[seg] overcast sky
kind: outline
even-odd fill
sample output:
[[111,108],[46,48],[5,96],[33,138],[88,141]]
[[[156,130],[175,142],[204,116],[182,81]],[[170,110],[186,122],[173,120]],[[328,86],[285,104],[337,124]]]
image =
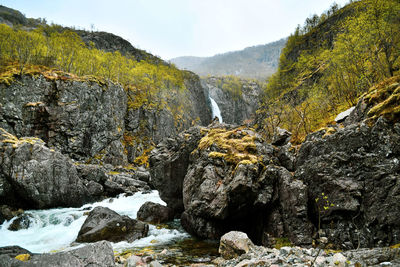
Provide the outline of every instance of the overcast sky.
[[129,40],[133,45],[166,59],[181,56],[211,56],[215,54],[242,49],[246,47],[272,42],[287,36],[292,33],[298,24],[302,25],[307,17],[313,14],[320,14],[331,6],[335,2],[342,6],[349,0],[202,0],[60,0],[0,0],[0,4],[19,10],[28,17],[39,18],[46,18],[48,22],[52,22],[66,26],[75,26],[80,28],[91,29],[92,24],[96,30],[111,32]]

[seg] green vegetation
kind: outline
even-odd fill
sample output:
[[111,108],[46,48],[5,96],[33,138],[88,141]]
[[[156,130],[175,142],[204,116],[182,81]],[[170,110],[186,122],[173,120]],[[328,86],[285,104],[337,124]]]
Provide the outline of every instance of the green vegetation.
[[[353,2],[341,9],[335,5],[328,11],[320,16],[315,15],[306,20],[304,27],[299,26],[289,38],[286,46],[281,54],[278,72],[269,79],[269,83],[263,95],[262,105],[258,111],[257,127],[270,139],[276,126],[288,129],[292,132],[294,141],[301,142],[305,135],[333,121],[335,115],[355,104],[360,96],[374,85],[397,74],[400,67],[400,21],[398,15],[400,11],[400,2],[393,0],[364,0]],[[397,99],[394,93],[390,103]],[[375,111],[381,113],[381,109]]]

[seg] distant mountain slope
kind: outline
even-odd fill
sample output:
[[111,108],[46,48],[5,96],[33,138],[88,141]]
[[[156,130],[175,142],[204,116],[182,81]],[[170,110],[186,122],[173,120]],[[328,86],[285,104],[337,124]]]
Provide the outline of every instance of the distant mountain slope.
[[246,48],[242,50],[220,54],[210,57],[190,57],[190,56],[174,58],[170,60],[172,63],[176,64],[178,68],[190,70],[202,76],[211,75],[216,76],[235,75],[244,78],[249,78],[264,79],[272,74],[277,70],[280,53],[286,43],[287,39],[285,38],[278,41],[264,45],[260,45]]

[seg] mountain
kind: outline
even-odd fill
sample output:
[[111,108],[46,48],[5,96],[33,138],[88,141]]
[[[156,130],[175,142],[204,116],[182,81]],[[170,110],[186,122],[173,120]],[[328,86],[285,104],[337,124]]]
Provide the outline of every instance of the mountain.
[[274,73],[277,69],[281,51],[286,44],[287,38],[282,39],[268,44],[249,47],[239,51],[229,52],[222,54],[218,54],[211,57],[193,57],[189,56],[173,58],[169,61],[173,63],[179,68],[190,70],[201,76],[205,76],[209,75],[214,76],[219,76],[234,75],[243,78],[253,78],[263,80]]

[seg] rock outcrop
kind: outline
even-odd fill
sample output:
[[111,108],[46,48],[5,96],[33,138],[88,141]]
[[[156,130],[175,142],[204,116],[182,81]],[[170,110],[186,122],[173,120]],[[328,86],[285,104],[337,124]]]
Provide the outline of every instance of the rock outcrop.
[[[111,83],[103,83],[97,80],[80,81],[68,76],[52,77],[45,77],[41,75],[34,77],[24,75],[10,85],[0,84],[2,95],[0,99],[0,126],[18,137],[27,136],[32,136],[40,138],[46,143],[48,147],[55,148],[72,158],[79,160],[87,160],[93,158],[101,159],[105,163],[116,165],[121,165],[126,161],[121,140],[124,130],[124,119],[126,111],[126,95],[122,87]],[[57,75],[56,72],[50,75]]]
[[174,217],[173,210],[170,208],[160,204],[151,202],[148,201],[141,206],[137,213],[137,219],[146,222],[150,223],[155,224],[163,223],[172,220]]
[[388,245],[400,243],[400,223],[397,219],[400,215],[399,203],[400,195],[399,183],[400,179],[400,124],[389,124],[381,117],[372,127],[364,123],[350,125],[344,128],[336,128],[336,132],[329,134],[324,130],[309,135],[301,147],[297,159],[296,177],[304,182],[308,188],[310,204],[309,209],[310,219],[321,228],[322,233],[333,243],[345,248],[367,247]]
[[80,206],[91,199],[90,194],[80,178],[73,163],[65,156],[59,152],[45,146],[44,142],[40,139],[27,137],[18,138],[0,128],[0,204],[4,204],[12,206],[35,208],[46,208],[64,206]]
[[[246,232],[258,243],[264,242],[268,244],[268,233],[280,236],[288,233],[282,230],[290,229],[292,239],[301,244],[311,244],[312,225],[307,221],[307,187],[300,181],[294,179],[292,174],[284,168],[279,166],[279,159],[275,156],[277,148],[268,144],[252,130],[244,127],[236,128],[232,126],[218,123],[208,128],[192,128],[182,134],[175,139],[169,139],[162,143],[152,152],[151,165],[153,184],[160,192],[161,198],[171,207],[175,207],[175,212],[184,211],[181,217],[181,223],[188,232],[201,237],[216,239],[225,233],[232,230],[241,230]],[[283,229],[279,232],[274,227],[264,227],[264,224]],[[175,205],[183,202],[184,209]]]
[[76,241],[79,242],[94,242],[102,240],[106,240],[114,242],[125,241],[131,242],[137,239],[147,236],[149,226],[142,222],[132,219],[127,216],[122,216],[108,208],[102,207],[95,207],[89,214],[79,232]]
[[113,249],[110,243],[106,241],[101,241],[96,243],[87,245],[70,251],[54,253],[36,254],[28,254],[29,256],[25,262],[14,258],[12,253],[0,255],[0,266],[8,267],[15,266],[24,266],[45,267],[62,266],[67,267],[71,266],[82,267],[90,266],[109,267],[115,266]]

